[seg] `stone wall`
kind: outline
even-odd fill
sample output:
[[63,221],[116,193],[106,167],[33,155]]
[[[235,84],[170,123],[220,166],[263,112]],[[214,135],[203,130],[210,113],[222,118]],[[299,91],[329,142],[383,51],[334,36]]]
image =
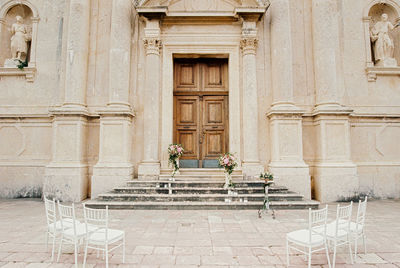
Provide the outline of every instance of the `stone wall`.
[[[0,69],[0,197],[40,196],[45,181],[57,181],[54,176],[68,176],[79,173],[79,200],[112,186],[109,182],[121,183],[126,178],[137,177],[139,168],[145,158],[145,109],[155,104],[145,103],[149,77],[160,77],[160,118],[167,115],[170,107],[163,98],[169,98],[168,92],[170,55],[174,53],[229,55],[238,64],[230,70],[236,75],[230,79],[239,106],[243,105],[243,84],[244,70],[240,40],[244,38],[242,21],[235,19],[194,19],[165,18],[161,19],[159,37],[162,43],[159,60],[160,74],[150,74],[146,71],[147,51],[142,39],[154,36],[154,26],[138,15],[130,0],[103,1],[99,0],[83,1],[91,5],[87,7],[73,0],[30,0],[29,4],[36,8],[38,15],[35,64],[20,72]],[[378,198],[400,198],[400,151],[395,140],[400,139],[400,69],[376,69],[371,59],[368,18],[373,2],[361,0],[343,1],[327,0],[324,6],[316,0],[271,0],[271,7],[256,25],[258,42],[256,50],[258,152],[260,166],[274,171],[281,182],[302,193],[326,201],[351,198],[361,194],[369,194]],[[243,127],[248,119],[241,108],[231,117],[239,120],[232,132],[236,135],[231,144],[241,159],[245,158],[243,144]],[[79,29],[69,28],[75,23],[69,18],[83,18],[75,14],[88,14],[88,43],[74,44],[68,36],[79,36]],[[165,145],[169,138],[169,120],[160,120],[157,140],[161,169],[166,167]],[[75,124],[71,133],[82,130],[82,136],[71,142],[69,147],[80,146],[85,147],[77,155],[67,147],[68,134],[57,137],[56,127],[69,121]],[[393,15],[398,13],[400,4],[399,0],[386,0]],[[215,1],[216,8],[228,9],[235,1]],[[107,151],[109,146],[129,148],[125,153]],[[400,27],[391,33],[395,41],[400,39]],[[8,4],[9,0],[0,0],[0,9]],[[1,20],[3,33],[10,27]],[[81,72],[71,73],[72,69],[81,67]],[[90,182],[107,186],[95,188]],[[396,46],[394,55],[399,55],[400,47]],[[2,49],[0,60],[7,58]],[[288,137],[282,137],[279,131],[285,131]],[[124,137],[121,142],[111,137]],[[185,8],[178,3],[173,8]],[[87,49],[86,56],[78,53]],[[76,80],[84,87],[71,82]],[[60,190],[52,189],[53,194]]]

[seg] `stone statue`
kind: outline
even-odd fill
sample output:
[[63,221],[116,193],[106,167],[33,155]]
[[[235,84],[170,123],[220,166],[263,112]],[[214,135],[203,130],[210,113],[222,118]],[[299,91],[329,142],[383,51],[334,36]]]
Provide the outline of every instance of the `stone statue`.
[[385,67],[397,67],[397,60],[393,57],[394,53],[394,44],[392,40],[389,35],[389,31],[391,31],[399,25],[394,26],[388,19],[388,14],[381,14],[381,21],[378,22],[372,27],[370,35],[371,35],[371,41],[374,42],[374,47],[375,65]]
[[23,23],[23,18],[20,16],[16,16],[16,23],[12,24],[11,31],[12,36],[11,39],[11,47],[12,59],[16,59],[24,62],[28,51],[27,42],[30,38],[29,37],[27,26]]

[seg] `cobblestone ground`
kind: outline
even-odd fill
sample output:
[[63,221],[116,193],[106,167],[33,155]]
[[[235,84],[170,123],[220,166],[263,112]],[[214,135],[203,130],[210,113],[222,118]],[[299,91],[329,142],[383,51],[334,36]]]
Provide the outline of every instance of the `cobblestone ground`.
[[[285,267],[285,234],[289,232],[306,226],[307,211],[277,211],[275,220],[268,214],[259,219],[256,211],[141,211],[129,210],[121,211],[111,210],[111,227],[125,230],[127,239],[126,263],[122,264],[121,250],[117,249],[110,257],[111,267]],[[73,267],[74,260],[71,247],[65,247],[59,263],[51,262],[50,246],[46,251],[45,238],[46,226],[44,204],[40,199],[19,199],[17,200],[0,200],[0,267]],[[383,267],[387,268],[400,267],[400,201],[388,200],[386,201],[372,201],[368,203],[366,228],[367,238],[367,254],[359,254],[356,264],[351,265],[347,252],[344,248],[340,249],[336,267]],[[103,260],[90,252],[87,267],[105,267]],[[315,254],[312,259],[313,267],[327,267],[327,262],[324,254]],[[303,256],[291,255],[292,267],[307,267]],[[330,204],[329,218],[335,217],[336,204]],[[82,218],[82,206],[78,204],[77,217]],[[82,247],[78,260],[81,265],[83,261]]]

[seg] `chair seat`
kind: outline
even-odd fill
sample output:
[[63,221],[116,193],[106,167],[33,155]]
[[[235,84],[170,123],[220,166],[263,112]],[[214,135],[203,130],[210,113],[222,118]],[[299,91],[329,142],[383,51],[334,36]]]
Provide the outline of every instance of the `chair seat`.
[[[86,225],[83,223],[77,223],[76,226],[76,237],[79,239],[85,236],[86,236]],[[74,231],[75,230],[71,227],[65,230],[64,231],[64,235],[68,237],[72,237],[73,238],[75,236]],[[88,230],[89,232],[93,232],[97,230],[98,228],[94,226],[90,225],[88,225]]]
[[[63,225],[65,229],[71,228],[73,227],[73,223],[72,219],[66,219],[63,221]],[[58,232],[62,231],[61,220],[58,220],[55,224],[56,232]],[[54,224],[50,224],[48,227],[50,232],[54,232]],[[77,225],[82,224],[78,221],[76,221],[76,223]]]
[[[94,244],[104,244],[105,240],[105,229],[99,229],[89,235],[89,243]],[[124,235],[124,231],[115,229],[108,229],[108,240],[109,244],[110,244],[122,239]]]
[[310,231],[307,229],[301,229],[303,230],[299,230],[291,232],[287,234],[287,239],[298,244],[308,245],[310,244],[313,246],[317,246],[322,244],[324,243],[324,239],[322,235],[317,234],[313,233],[311,236],[311,243],[310,243],[309,239]]
[[[357,222],[350,222],[350,225],[349,229],[351,233],[362,233],[363,227],[362,225],[358,224],[358,227],[356,223]],[[328,226],[335,226],[336,222],[336,220],[328,224]],[[346,222],[341,220],[339,221],[339,225],[343,224],[344,226],[346,223]]]
[[[327,225],[326,234],[327,239],[329,239],[331,240],[335,238],[336,227],[335,223],[331,224],[333,223]],[[338,229],[338,232],[337,237],[340,239],[347,236],[347,231],[342,229]],[[315,228],[315,231],[320,233],[323,232],[323,227],[319,227]]]

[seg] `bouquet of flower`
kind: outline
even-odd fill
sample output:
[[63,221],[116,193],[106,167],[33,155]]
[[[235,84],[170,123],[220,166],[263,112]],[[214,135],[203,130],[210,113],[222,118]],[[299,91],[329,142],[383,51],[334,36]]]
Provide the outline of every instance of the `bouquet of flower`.
[[174,177],[176,173],[179,169],[178,162],[177,164],[177,159],[178,159],[183,155],[184,151],[184,150],[181,144],[170,144],[168,149],[169,157],[169,164],[170,162],[173,166],[173,170],[172,177]]
[[264,173],[260,173],[260,174],[259,178],[262,179],[266,180],[267,181],[272,181],[274,178],[273,174],[268,172]]
[[225,172],[231,175],[237,165],[237,163],[233,154],[229,153],[225,153],[227,154],[221,156],[219,159],[219,165],[225,169]]

